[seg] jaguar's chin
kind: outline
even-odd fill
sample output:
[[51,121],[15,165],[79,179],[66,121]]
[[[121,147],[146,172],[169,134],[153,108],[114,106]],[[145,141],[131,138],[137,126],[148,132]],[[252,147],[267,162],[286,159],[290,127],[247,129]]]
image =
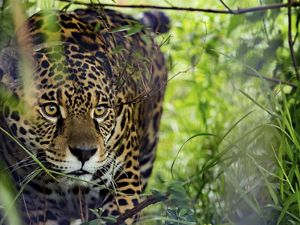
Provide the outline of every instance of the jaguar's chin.
[[61,176],[59,179],[60,183],[64,184],[64,183],[69,186],[88,186],[93,184],[92,182],[93,174],[83,170],[77,170],[72,172]]

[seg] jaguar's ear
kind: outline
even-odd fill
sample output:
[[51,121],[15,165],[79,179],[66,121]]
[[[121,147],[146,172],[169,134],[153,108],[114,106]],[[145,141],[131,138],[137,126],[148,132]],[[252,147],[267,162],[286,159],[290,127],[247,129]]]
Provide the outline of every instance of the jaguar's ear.
[[3,88],[13,91],[17,81],[18,75],[18,53],[16,49],[12,47],[7,47],[2,50],[0,54],[0,85]]

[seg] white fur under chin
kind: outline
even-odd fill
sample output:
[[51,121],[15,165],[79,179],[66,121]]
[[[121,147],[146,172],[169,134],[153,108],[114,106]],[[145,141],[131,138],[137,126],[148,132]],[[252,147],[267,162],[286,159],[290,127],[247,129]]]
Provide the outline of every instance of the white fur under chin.
[[77,219],[73,221],[72,220],[70,225],[78,225],[82,224],[82,223],[81,219]]
[[68,177],[64,177],[61,179],[61,183],[65,183],[67,187],[74,186],[87,186],[92,185],[92,174],[87,174],[79,176],[74,176],[74,178]]

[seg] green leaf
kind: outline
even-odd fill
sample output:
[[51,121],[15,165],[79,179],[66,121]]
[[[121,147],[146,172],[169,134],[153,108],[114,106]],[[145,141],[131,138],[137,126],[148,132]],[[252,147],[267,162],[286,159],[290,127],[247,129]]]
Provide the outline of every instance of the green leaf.
[[245,18],[246,18],[248,22],[252,23],[261,22],[266,16],[266,11],[259,11],[261,12],[257,12],[246,14]]
[[[285,215],[288,214],[289,214],[289,210],[293,204],[297,204],[299,199],[299,193],[300,195],[299,191],[295,192],[294,194],[290,195],[288,199],[284,202],[284,208],[283,208],[277,221],[277,225],[279,225],[282,221],[283,220]],[[295,218],[300,224],[300,217],[298,217],[300,212],[298,210],[298,216],[294,216],[294,220]]]
[[167,189],[167,191],[169,195],[167,203],[170,205],[175,205],[178,207],[185,207],[188,205],[189,199],[185,189],[184,189],[183,185],[184,185],[182,182],[178,181],[174,181],[170,183]]
[[126,36],[130,36],[135,34],[139,32],[143,29],[144,26],[143,25],[139,23],[136,23],[132,25],[126,25],[115,28],[110,31],[111,33],[124,32],[126,31],[127,32]]
[[238,15],[230,17],[230,21],[227,29],[227,37],[230,36],[231,33],[240,26],[243,26],[245,21],[245,16],[243,15]]
[[[8,222],[8,224],[21,225],[21,221],[17,210],[16,204],[12,204],[16,201],[14,199],[16,194],[15,193],[15,189],[9,175],[5,173],[6,169],[4,169],[1,165],[0,176],[0,205],[5,209],[5,213],[6,219]],[[3,217],[2,220],[4,219]]]
[[127,35],[130,36],[135,34],[139,32],[143,29],[144,26],[141,24],[137,23],[135,24],[131,27],[131,28],[127,30]]
[[156,189],[151,189],[151,194],[155,197],[159,199],[165,197],[165,193],[162,192]]

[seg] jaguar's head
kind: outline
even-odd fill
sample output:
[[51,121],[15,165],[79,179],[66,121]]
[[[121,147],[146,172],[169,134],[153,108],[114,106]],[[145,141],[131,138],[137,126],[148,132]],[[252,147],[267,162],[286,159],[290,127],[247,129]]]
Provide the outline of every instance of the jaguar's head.
[[74,176],[86,181],[91,181],[97,179],[98,170],[112,163],[112,152],[108,149],[108,144],[116,127],[115,103],[112,85],[112,74],[110,66],[104,54],[100,53],[92,53],[82,50],[78,45],[66,43],[62,45],[37,47],[33,53],[34,65],[32,71],[34,75],[28,78],[30,86],[25,86],[22,80],[22,67],[16,68],[18,61],[16,57],[7,64],[15,63],[6,67],[3,62],[8,60],[2,58],[2,67],[0,63],[0,73],[4,86],[11,91],[17,100],[16,104],[5,102],[2,117],[12,134],[28,149],[34,154],[50,169]]

